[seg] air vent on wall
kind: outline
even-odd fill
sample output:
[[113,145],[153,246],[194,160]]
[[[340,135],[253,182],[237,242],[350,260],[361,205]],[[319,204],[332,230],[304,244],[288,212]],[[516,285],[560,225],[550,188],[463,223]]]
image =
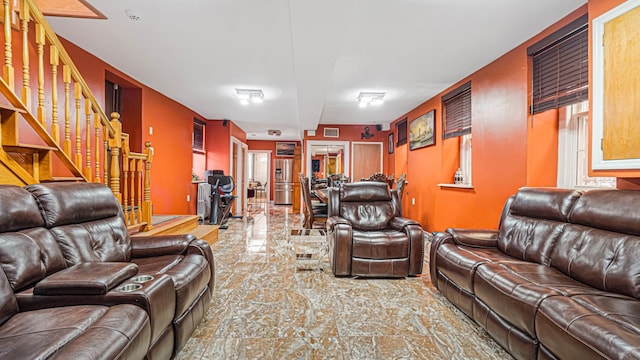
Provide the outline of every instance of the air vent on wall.
[[270,135],[279,136],[281,135],[281,131],[279,130],[268,130],[268,134]]
[[339,128],[324,128],[324,137],[331,137],[335,138],[339,137]]

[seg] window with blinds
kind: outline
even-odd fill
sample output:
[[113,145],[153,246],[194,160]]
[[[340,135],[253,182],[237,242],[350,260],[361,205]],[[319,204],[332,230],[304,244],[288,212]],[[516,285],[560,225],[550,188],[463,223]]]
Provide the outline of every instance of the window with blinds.
[[205,151],[204,145],[205,123],[199,120],[194,118],[193,131],[193,135],[192,148],[194,152],[200,152],[204,153]]
[[442,97],[443,109],[442,120],[443,118],[443,139],[452,138],[472,133],[471,132],[471,82],[468,82],[446,94]]
[[397,123],[396,127],[397,133],[397,141],[396,146],[398,146],[403,145],[407,143],[407,118],[405,117],[404,119]]
[[528,48],[527,54],[532,57],[532,95],[530,113],[535,114],[551,109],[558,108],[588,100],[588,15],[585,15]]

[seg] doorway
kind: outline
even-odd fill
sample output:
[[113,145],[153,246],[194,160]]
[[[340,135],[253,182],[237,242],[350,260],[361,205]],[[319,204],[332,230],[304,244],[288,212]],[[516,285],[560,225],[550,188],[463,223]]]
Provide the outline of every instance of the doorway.
[[230,173],[235,182],[235,186],[234,193],[237,197],[234,204],[233,215],[236,217],[243,217],[246,211],[247,197],[246,187],[245,164],[247,161],[248,146],[232,135],[230,145]]
[[271,151],[265,150],[254,150],[249,152],[247,163],[247,183],[249,187],[254,190],[251,194],[252,198],[248,201],[259,202],[268,202],[270,198],[269,184],[269,180],[271,172],[270,168],[271,160]]

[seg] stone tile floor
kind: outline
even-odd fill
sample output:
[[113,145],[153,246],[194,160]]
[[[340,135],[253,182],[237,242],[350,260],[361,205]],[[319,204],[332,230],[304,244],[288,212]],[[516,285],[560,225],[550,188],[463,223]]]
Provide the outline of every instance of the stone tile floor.
[[219,231],[219,241],[212,245],[216,263],[216,284],[210,309],[188,343],[179,355],[178,359],[490,359],[510,359],[512,358],[479,327],[453,306],[432,286],[428,271],[428,241],[425,248],[425,260],[422,277],[402,279],[372,279],[336,278],[332,275],[326,258],[323,265],[326,271],[304,271],[296,269],[293,250],[287,239],[288,229],[302,227],[301,215],[290,213],[291,207],[265,204],[253,207],[245,219],[229,219],[229,229]]

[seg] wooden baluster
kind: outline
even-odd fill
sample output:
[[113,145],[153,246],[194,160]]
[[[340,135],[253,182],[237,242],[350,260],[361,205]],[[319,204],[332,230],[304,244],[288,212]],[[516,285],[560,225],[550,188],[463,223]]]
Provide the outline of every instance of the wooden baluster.
[[3,0],[4,14],[4,29],[5,51],[5,63],[3,69],[3,78],[11,90],[15,89],[14,69],[12,65],[12,44],[11,35],[12,31],[11,26],[11,11],[10,0]]
[[64,141],[64,151],[69,158],[71,158],[72,150],[71,142],[70,125],[70,92],[71,74],[69,66],[63,63],[63,76],[65,99],[65,108]]
[[[122,186],[122,203],[124,214],[124,218],[127,225],[131,225],[130,220],[130,209],[128,201],[129,199],[128,185],[129,185],[128,181],[129,177],[129,165],[128,154],[124,151],[123,151],[122,158],[122,173],[123,177]],[[123,150],[126,149],[122,147]]]
[[38,57],[38,101],[37,116],[42,125],[46,127],[46,113],[44,103],[45,98],[44,83],[44,55],[45,35],[45,31],[44,26],[40,24],[35,24],[36,34],[36,38]]
[[57,74],[57,70],[59,63],[59,58],[58,51],[56,47],[52,45],[50,48],[50,62],[52,66],[52,85],[51,89],[52,105],[52,121],[51,130],[52,136],[56,143],[56,144],[60,145],[60,131],[58,121],[58,97]]
[[118,202],[122,204],[122,196],[120,186],[120,173],[119,158],[122,134],[121,136],[121,124],[119,120],[120,115],[116,112],[112,112],[111,115],[111,124],[114,130],[113,136],[109,137],[108,144],[111,149],[111,160],[109,176],[110,174],[110,187],[115,196],[118,200]]
[[101,137],[100,128],[101,130],[101,123],[100,118],[98,113],[94,113],[94,120],[95,142],[95,179],[94,179],[96,183],[101,183],[100,159]]
[[81,100],[82,92],[80,83],[76,81],[74,83],[74,93],[76,114],[75,125],[75,164],[78,169],[82,169],[82,164],[81,141],[81,125],[80,127],[81,119]]
[[151,165],[153,158],[153,149],[151,146],[151,142],[147,141],[145,144],[145,148],[144,153],[146,154],[147,158],[145,162],[144,185],[144,197],[142,211],[142,215],[143,221],[147,222],[147,227],[146,225],[145,231],[149,231],[153,228],[152,221],[152,207],[151,196],[150,175]]
[[26,106],[29,111],[31,108],[31,95],[29,71],[29,54],[28,31],[28,25],[30,17],[29,12],[29,3],[26,1],[22,1],[20,8],[20,18],[22,27],[22,31],[23,77],[22,101]]
[[88,182],[92,182],[91,154],[91,102],[89,99],[85,99],[85,113],[86,117],[85,132],[85,176]]
[[137,192],[138,199],[137,200],[137,223],[141,223],[143,221],[142,217],[143,183],[143,179],[144,161],[139,159],[136,164],[138,189]]
[[105,124],[104,126],[103,124],[102,133],[104,146],[103,171],[103,180],[105,185],[109,185],[110,182],[109,179],[108,159],[109,155],[109,143],[108,138],[109,134]]
[[132,225],[137,223],[137,218],[136,214],[137,208],[139,204],[135,204],[136,195],[135,190],[136,189],[135,182],[136,169],[135,167],[136,159],[131,159],[129,164],[130,172],[130,183],[129,185],[131,210],[130,214],[130,218],[129,220]]

